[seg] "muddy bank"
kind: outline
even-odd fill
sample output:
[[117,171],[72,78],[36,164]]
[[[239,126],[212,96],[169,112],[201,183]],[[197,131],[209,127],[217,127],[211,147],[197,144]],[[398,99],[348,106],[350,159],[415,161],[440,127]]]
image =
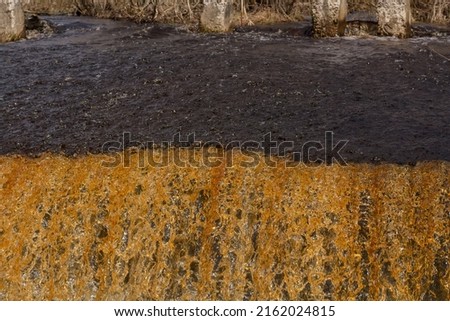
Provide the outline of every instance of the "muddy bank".
[[[35,159],[0,156],[0,275],[0,299],[5,300],[388,300],[450,300],[449,245],[449,163],[435,162],[410,166],[361,164],[348,166],[286,168],[281,160],[272,167],[261,164],[245,168],[237,165],[248,160],[246,154],[234,153],[234,167],[223,162],[214,167],[204,166],[180,168],[172,163],[166,167],[140,166],[136,152],[131,156],[129,166],[105,167],[102,162],[111,162],[110,156],[101,155],[72,158],[50,155]],[[180,155],[185,159],[190,157],[185,149]]]
[[53,17],[49,20],[57,26],[57,32],[48,38],[0,45],[0,113],[0,154],[33,154],[49,151],[71,155],[101,152],[104,142],[120,140],[124,132],[129,132],[134,141],[158,143],[171,140],[174,134],[179,132],[183,138],[194,132],[197,140],[222,142],[260,140],[269,132],[277,142],[294,141],[296,151],[306,142],[313,140],[323,142],[325,131],[333,131],[335,139],[350,141],[342,152],[348,162],[380,162],[407,163],[425,160],[450,160],[449,110],[450,84],[450,40],[448,36],[417,38],[406,40],[368,38],[359,40],[353,38],[314,40],[304,36],[309,24],[296,24],[279,31],[264,30],[223,35],[208,35],[187,32],[184,28],[77,17]]

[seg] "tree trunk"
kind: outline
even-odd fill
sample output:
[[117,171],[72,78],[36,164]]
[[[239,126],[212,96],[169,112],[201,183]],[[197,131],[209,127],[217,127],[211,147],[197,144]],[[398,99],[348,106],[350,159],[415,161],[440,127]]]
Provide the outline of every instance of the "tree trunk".
[[342,28],[343,24],[342,17],[344,14],[346,17],[346,7],[347,1],[335,0],[311,0],[311,10],[313,21],[313,25],[314,33],[315,37],[333,37],[337,35],[342,32]]
[[410,0],[378,0],[377,8],[378,20],[378,29],[380,35],[394,36],[402,38],[410,37],[411,33],[411,15]]
[[5,42],[10,41],[17,40],[25,36],[25,22],[24,13],[22,9],[21,4],[19,0],[0,0],[0,42]]
[[203,11],[201,17],[201,26],[203,30],[213,32],[225,32],[229,31],[231,25],[233,6],[233,0],[204,0],[204,6]]

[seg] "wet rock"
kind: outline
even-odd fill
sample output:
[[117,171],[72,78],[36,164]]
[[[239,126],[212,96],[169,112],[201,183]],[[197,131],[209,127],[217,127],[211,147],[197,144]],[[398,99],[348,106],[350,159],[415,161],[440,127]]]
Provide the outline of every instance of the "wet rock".
[[55,29],[54,25],[48,21],[43,19],[42,19],[36,15],[31,15],[26,18],[25,23],[27,35],[27,39],[34,38],[44,35],[42,34],[48,34],[52,33]]
[[35,30],[39,32],[49,32],[54,30],[55,26],[50,22],[39,17],[35,15],[32,15],[26,18],[26,30]]
[[43,23],[41,19],[37,16],[35,15],[33,15],[29,17],[28,16],[25,23],[27,31],[28,30],[41,30],[43,27]]
[[25,24],[24,13],[21,4],[20,0],[0,0],[0,43],[5,42],[17,40],[25,36]]

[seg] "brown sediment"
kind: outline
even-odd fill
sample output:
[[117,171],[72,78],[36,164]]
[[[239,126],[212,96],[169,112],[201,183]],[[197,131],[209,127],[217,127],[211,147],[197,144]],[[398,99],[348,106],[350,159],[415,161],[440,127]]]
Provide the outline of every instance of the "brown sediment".
[[[357,300],[449,300],[450,286],[448,249],[450,240],[449,213],[449,163],[437,161],[420,163],[415,166],[351,164],[347,166],[306,166],[286,167],[284,159],[277,157],[275,166],[269,167],[261,161],[255,167],[240,167],[240,162],[249,160],[247,155],[234,151],[232,167],[222,162],[215,167],[199,166],[178,167],[172,163],[165,167],[139,166],[139,153],[131,153],[130,166],[104,167],[101,162],[111,160],[111,155],[91,155],[72,158],[47,153],[35,159],[19,156],[0,156],[0,299],[5,300]],[[179,148],[180,157],[187,160],[192,150]],[[172,158],[175,149],[169,149]],[[197,160],[200,154],[192,153]]]

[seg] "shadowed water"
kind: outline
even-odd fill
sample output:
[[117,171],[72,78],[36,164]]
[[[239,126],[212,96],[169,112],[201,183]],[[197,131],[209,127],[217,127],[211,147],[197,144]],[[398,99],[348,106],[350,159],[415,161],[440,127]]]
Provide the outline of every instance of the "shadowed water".
[[450,38],[446,35],[400,40],[389,38],[343,38],[315,40],[303,35],[309,26],[303,23],[257,28],[228,34],[214,35],[193,33],[182,27],[144,24],[80,17],[50,17],[50,21],[56,25],[56,32],[52,35],[0,46],[0,154],[20,153],[33,154],[45,151],[61,152],[69,155],[100,152],[104,142],[120,140],[124,132],[131,132],[132,139],[141,142],[153,141],[157,143],[170,140],[178,131],[183,137],[193,132],[200,141],[215,140],[224,144],[231,141],[262,140],[263,135],[270,132],[276,141],[294,141],[296,151],[307,141],[323,141],[325,131],[333,131],[336,139],[350,141],[342,152],[348,162],[378,162],[413,163],[423,160],[450,160],[450,111],[448,103],[450,96]]

